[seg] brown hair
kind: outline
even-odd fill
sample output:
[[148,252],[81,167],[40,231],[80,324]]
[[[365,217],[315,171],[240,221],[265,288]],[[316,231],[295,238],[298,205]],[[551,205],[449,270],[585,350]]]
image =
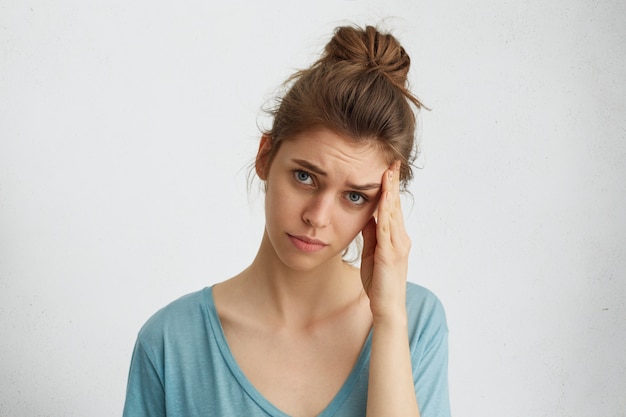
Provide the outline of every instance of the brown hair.
[[323,54],[310,68],[296,72],[285,83],[286,93],[278,101],[278,105],[270,112],[273,117],[273,125],[265,134],[271,142],[266,161],[270,164],[282,141],[308,130],[323,127],[352,138],[357,141],[376,141],[389,156],[389,164],[394,160],[401,160],[400,180],[404,189],[413,176],[412,165],[416,155],[415,138],[415,112],[424,106],[408,89],[407,75],[410,67],[410,57],[394,36],[379,32],[373,25],[363,28],[344,26],[336,29],[333,37],[326,46]]

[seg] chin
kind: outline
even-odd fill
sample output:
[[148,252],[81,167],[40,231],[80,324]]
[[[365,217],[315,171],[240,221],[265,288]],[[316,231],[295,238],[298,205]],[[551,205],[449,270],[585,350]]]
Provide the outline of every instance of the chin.
[[319,268],[341,259],[341,253],[336,254],[329,256],[324,256],[320,254],[287,253],[282,256],[279,253],[279,258],[285,266],[295,271],[302,272],[311,272]]
[[312,259],[311,257],[293,256],[286,257],[281,257],[281,260],[285,266],[292,270],[299,272],[309,272],[313,271],[319,267],[327,262],[320,260]]

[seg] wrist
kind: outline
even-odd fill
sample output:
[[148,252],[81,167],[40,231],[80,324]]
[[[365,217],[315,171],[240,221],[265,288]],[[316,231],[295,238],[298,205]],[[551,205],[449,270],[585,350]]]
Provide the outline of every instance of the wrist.
[[391,311],[379,312],[373,314],[373,327],[376,328],[384,327],[389,328],[395,328],[397,327],[405,329],[408,325],[408,319],[405,306],[402,308],[398,308]]

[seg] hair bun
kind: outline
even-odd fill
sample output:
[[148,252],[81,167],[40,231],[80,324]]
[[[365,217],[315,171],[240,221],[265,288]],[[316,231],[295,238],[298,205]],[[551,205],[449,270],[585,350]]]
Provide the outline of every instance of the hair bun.
[[330,42],[326,45],[325,54],[320,61],[335,63],[343,61],[360,67],[367,72],[379,72],[385,75],[395,84],[401,87],[405,86],[410,65],[410,58],[398,41],[393,35],[380,33],[374,26],[368,26],[364,29],[346,26],[338,28]]
[[284,84],[286,90],[277,101],[277,105],[271,112],[273,119],[272,129],[265,132],[273,145],[267,158],[269,162],[279,148],[277,144],[290,139],[303,132],[325,128],[360,143],[374,142],[382,146],[383,155],[389,164],[397,160],[401,161],[399,176],[403,189],[412,177],[412,165],[416,155],[415,138],[416,112],[424,106],[408,87],[407,77],[410,65],[409,57],[394,35],[380,33],[374,26],[361,27],[338,27],[321,56],[310,67],[295,72]]

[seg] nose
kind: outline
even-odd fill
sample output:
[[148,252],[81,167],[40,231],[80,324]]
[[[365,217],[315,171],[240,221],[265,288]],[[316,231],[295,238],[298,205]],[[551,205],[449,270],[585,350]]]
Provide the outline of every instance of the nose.
[[302,220],[313,228],[323,228],[331,224],[332,214],[332,208],[334,203],[334,199],[332,195],[315,195],[306,205],[302,215]]

